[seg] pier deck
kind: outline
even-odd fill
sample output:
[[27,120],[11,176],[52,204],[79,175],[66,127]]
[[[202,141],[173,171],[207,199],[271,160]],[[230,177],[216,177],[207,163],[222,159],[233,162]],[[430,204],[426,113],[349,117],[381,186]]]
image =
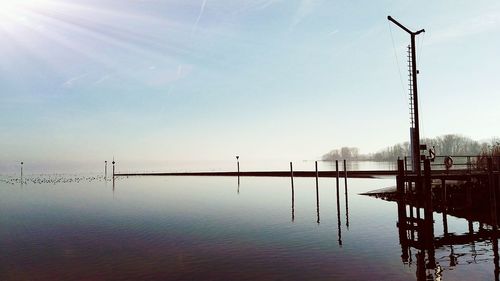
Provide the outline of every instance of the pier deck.
[[[291,177],[291,171],[247,171],[245,172],[179,172],[175,173],[163,172],[125,173],[115,173],[114,176],[229,176],[252,177]],[[372,170],[368,171],[347,171],[347,178],[369,178],[393,176],[397,176],[397,171],[393,170]],[[293,171],[293,177],[316,177],[316,171]],[[318,171],[318,177],[329,177],[333,178],[337,177],[337,171]],[[345,171],[338,171],[338,177],[345,177]]]

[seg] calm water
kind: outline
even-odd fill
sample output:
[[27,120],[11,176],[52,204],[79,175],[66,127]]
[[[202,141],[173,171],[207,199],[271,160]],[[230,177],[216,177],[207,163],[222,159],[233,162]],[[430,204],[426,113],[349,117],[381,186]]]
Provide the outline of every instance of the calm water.
[[[241,178],[239,187],[236,177],[132,177],[117,180],[114,185],[110,182],[86,179],[78,182],[27,184],[27,185],[0,183],[0,280],[417,280],[417,250],[412,248],[409,261],[403,261],[397,225],[397,204],[357,194],[375,189],[395,185],[395,179],[349,179],[347,201],[344,191],[344,181],[340,180],[339,197],[337,201],[335,179],[319,179],[319,214],[316,202],[315,178],[295,179],[293,201],[290,178]],[[438,248],[435,254],[437,266],[426,270],[430,280],[494,280],[494,258],[491,239],[485,241]],[[468,221],[448,216],[448,232],[459,234],[469,232]],[[441,214],[434,214],[436,237],[443,234]],[[477,232],[478,224],[473,222],[473,227]]]

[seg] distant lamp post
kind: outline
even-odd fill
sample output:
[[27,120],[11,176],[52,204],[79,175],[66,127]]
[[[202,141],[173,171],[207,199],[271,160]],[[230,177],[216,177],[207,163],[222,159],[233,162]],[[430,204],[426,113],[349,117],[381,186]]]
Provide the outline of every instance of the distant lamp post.
[[240,169],[239,160],[239,156],[236,156],[237,162],[237,169],[238,175],[239,177]]
[[104,177],[106,181],[107,177],[107,161],[103,161],[105,162],[105,177]]
[[21,162],[20,164],[21,164],[20,170],[21,168],[20,172],[21,178],[22,181],[23,175],[23,164],[25,163]]
[[113,167],[112,165],[113,178],[114,180],[115,172],[115,163],[116,163],[114,159],[114,157],[112,163]]

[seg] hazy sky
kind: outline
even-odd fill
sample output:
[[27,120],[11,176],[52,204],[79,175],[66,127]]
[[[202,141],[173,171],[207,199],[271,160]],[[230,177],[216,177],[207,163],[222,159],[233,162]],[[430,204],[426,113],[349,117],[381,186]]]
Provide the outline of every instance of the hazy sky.
[[114,156],[124,162],[230,159],[237,153],[246,159],[314,159],[334,148],[342,146],[357,146],[365,154],[408,139],[409,131],[406,52],[409,36],[386,19],[389,14],[414,30],[425,28],[426,33],[417,37],[418,48],[421,127],[421,137],[432,137],[448,133],[459,133],[479,140],[499,135],[500,105],[498,65],[500,61],[500,1],[366,1],[294,0],[58,0],[0,0],[0,160],[3,166],[20,161],[100,161]]

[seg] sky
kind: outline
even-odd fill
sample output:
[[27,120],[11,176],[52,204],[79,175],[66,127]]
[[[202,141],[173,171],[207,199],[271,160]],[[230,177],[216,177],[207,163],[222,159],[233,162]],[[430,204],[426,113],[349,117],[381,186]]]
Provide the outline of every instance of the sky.
[[325,152],[344,146],[358,147],[361,153],[374,152],[390,145],[409,140],[409,126],[406,51],[410,36],[387,20],[390,15],[413,30],[425,28],[426,32],[417,36],[417,51],[421,137],[432,137],[455,132],[481,141],[499,135],[498,124],[500,120],[498,80],[498,65],[500,58],[500,1],[366,1],[292,0],[0,0],[0,169],[7,169],[23,161],[39,165],[97,163],[115,158],[123,164],[221,160],[234,161],[234,155],[253,160],[280,159],[319,159]]

